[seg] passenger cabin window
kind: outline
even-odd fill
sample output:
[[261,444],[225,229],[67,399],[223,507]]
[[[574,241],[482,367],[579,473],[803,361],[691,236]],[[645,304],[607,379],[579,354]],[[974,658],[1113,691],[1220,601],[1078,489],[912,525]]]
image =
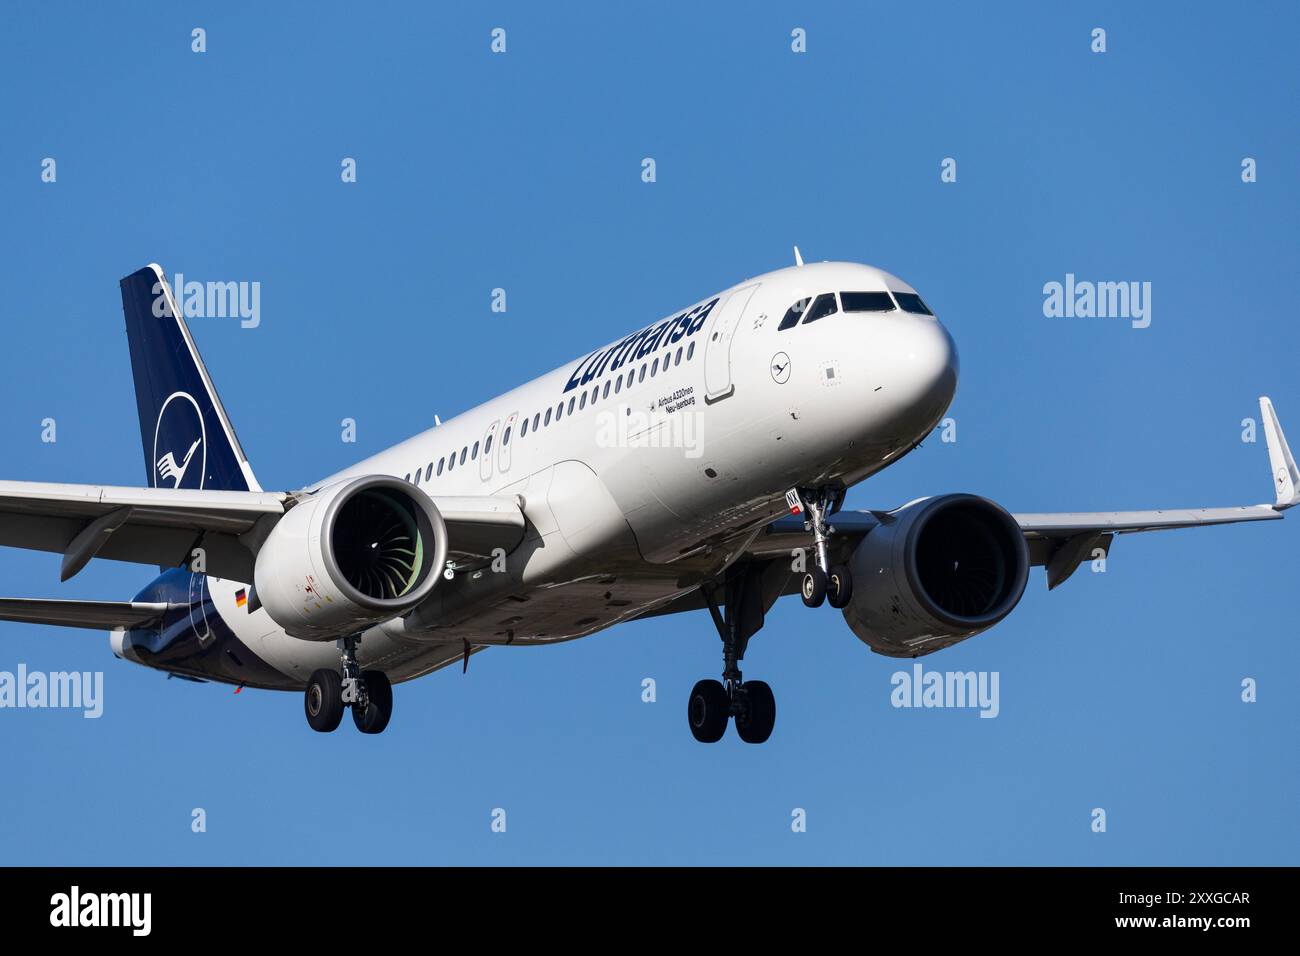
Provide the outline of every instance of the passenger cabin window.
[[803,298],[792,305],[785,315],[778,327],[778,330],[785,330],[793,327],[797,325],[811,302],[811,298]]
[[816,298],[803,320],[803,324],[808,324],[835,313],[839,310],[834,293],[825,293]]
[[431,460],[426,467],[425,476],[425,481],[428,482],[433,476],[434,463]]
[[[493,438],[490,434],[486,440],[484,447],[484,451],[485,455],[489,453],[491,448]],[[475,449],[475,458],[477,454],[477,443]]]
[[538,429],[540,421],[540,413],[536,413],[534,417],[532,426],[534,431]]
[[440,458],[438,462],[436,472],[440,477],[444,470],[445,459]]
[[526,436],[529,426],[529,419],[525,416],[521,423],[520,438]]
[[503,434],[503,445],[508,444],[510,437],[511,431],[511,427],[507,426]]
[[888,292],[841,292],[840,296],[844,313],[863,312],[887,312],[895,310],[895,305]]
[[901,308],[909,313],[925,315],[933,315],[932,311],[928,308],[918,295],[914,293],[895,292],[895,295]]
[[459,458],[460,465],[464,465],[468,454],[468,447],[463,447]]

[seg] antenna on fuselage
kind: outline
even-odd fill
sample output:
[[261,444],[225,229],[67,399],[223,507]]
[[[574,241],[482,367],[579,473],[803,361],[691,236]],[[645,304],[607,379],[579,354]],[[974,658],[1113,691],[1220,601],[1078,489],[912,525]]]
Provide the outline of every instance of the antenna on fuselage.
[[795,261],[797,266],[802,267],[804,263],[799,249],[796,243],[794,246],[794,253]]
[[440,427],[442,423],[438,415],[435,414],[435,427]]

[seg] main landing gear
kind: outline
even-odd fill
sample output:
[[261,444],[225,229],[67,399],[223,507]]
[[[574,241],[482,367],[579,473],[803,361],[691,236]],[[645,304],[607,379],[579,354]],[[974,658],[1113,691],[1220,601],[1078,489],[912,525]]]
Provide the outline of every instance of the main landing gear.
[[688,704],[688,721],[695,740],[706,743],[716,742],[724,735],[729,721],[734,718],[737,733],[746,743],[764,743],[773,731],[776,714],[774,695],[768,685],[761,681],[745,681],[739,668],[750,636],[762,627],[764,613],[761,584],[761,566],[741,568],[728,576],[725,589],[725,614],[719,611],[714,586],[701,586],[715,625],[723,642],[724,656],[723,683],[716,680],[701,680],[693,687]]
[[306,718],[312,729],[323,733],[332,732],[340,725],[345,707],[351,707],[354,723],[363,734],[379,734],[386,728],[391,718],[393,702],[391,683],[381,670],[360,671],[356,656],[357,639],[353,637],[339,641],[341,653],[341,671],[318,669],[310,677],[304,696]]
[[832,607],[842,609],[848,605],[852,592],[852,578],[848,567],[840,563],[829,567],[828,546],[833,529],[827,523],[827,517],[838,510],[843,501],[845,491],[841,488],[818,488],[814,489],[800,489],[798,493],[806,515],[805,527],[812,531],[814,543],[813,552],[814,566],[804,573],[800,588],[801,596],[805,605],[812,608],[819,607],[827,599]]

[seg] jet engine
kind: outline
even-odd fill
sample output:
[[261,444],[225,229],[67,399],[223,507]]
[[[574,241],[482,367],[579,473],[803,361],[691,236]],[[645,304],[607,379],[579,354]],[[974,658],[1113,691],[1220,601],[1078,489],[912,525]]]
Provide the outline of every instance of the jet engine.
[[1023,534],[1012,516],[992,501],[970,494],[951,494],[915,501],[884,517],[881,524],[870,530],[854,551],[850,562],[853,584],[852,598],[842,614],[852,631],[875,652],[892,657],[915,657],[928,654],[973,636],[1001,621],[1019,603],[1028,578],[1029,556]]
[[428,495],[406,482],[387,476],[366,476],[338,482],[299,501],[277,522],[257,554],[254,576],[255,596],[270,617],[290,635],[307,640],[334,640],[409,611],[430,595],[441,576],[447,553],[446,523]]

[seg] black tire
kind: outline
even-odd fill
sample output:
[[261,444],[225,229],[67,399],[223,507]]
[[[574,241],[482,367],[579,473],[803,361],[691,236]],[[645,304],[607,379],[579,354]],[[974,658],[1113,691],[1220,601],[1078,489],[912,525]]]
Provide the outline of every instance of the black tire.
[[827,591],[827,598],[831,606],[838,609],[844,608],[850,603],[853,584],[850,569],[844,565],[836,565],[831,568],[829,576]]
[[801,584],[801,596],[804,604],[811,608],[820,607],[824,602],[827,591],[827,575],[819,568],[814,567],[804,574]]
[[393,697],[391,684],[385,673],[378,671],[365,671],[361,676],[367,691],[368,703],[364,713],[357,705],[352,708],[353,718],[358,730],[365,734],[380,734],[387,726],[392,716]]
[[776,708],[774,696],[768,684],[761,681],[748,681],[743,683],[741,688],[743,697],[735,722],[737,733],[745,743],[760,744],[768,740],[774,728],[776,716]]
[[337,729],[343,716],[342,683],[340,675],[335,671],[320,669],[312,673],[304,694],[304,707],[308,723],[316,732],[327,733]]
[[697,741],[705,743],[717,742],[724,735],[730,714],[730,702],[728,694],[722,684],[715,680],[701,680],[693,687],[688,704],[688,721],[693,735]]

